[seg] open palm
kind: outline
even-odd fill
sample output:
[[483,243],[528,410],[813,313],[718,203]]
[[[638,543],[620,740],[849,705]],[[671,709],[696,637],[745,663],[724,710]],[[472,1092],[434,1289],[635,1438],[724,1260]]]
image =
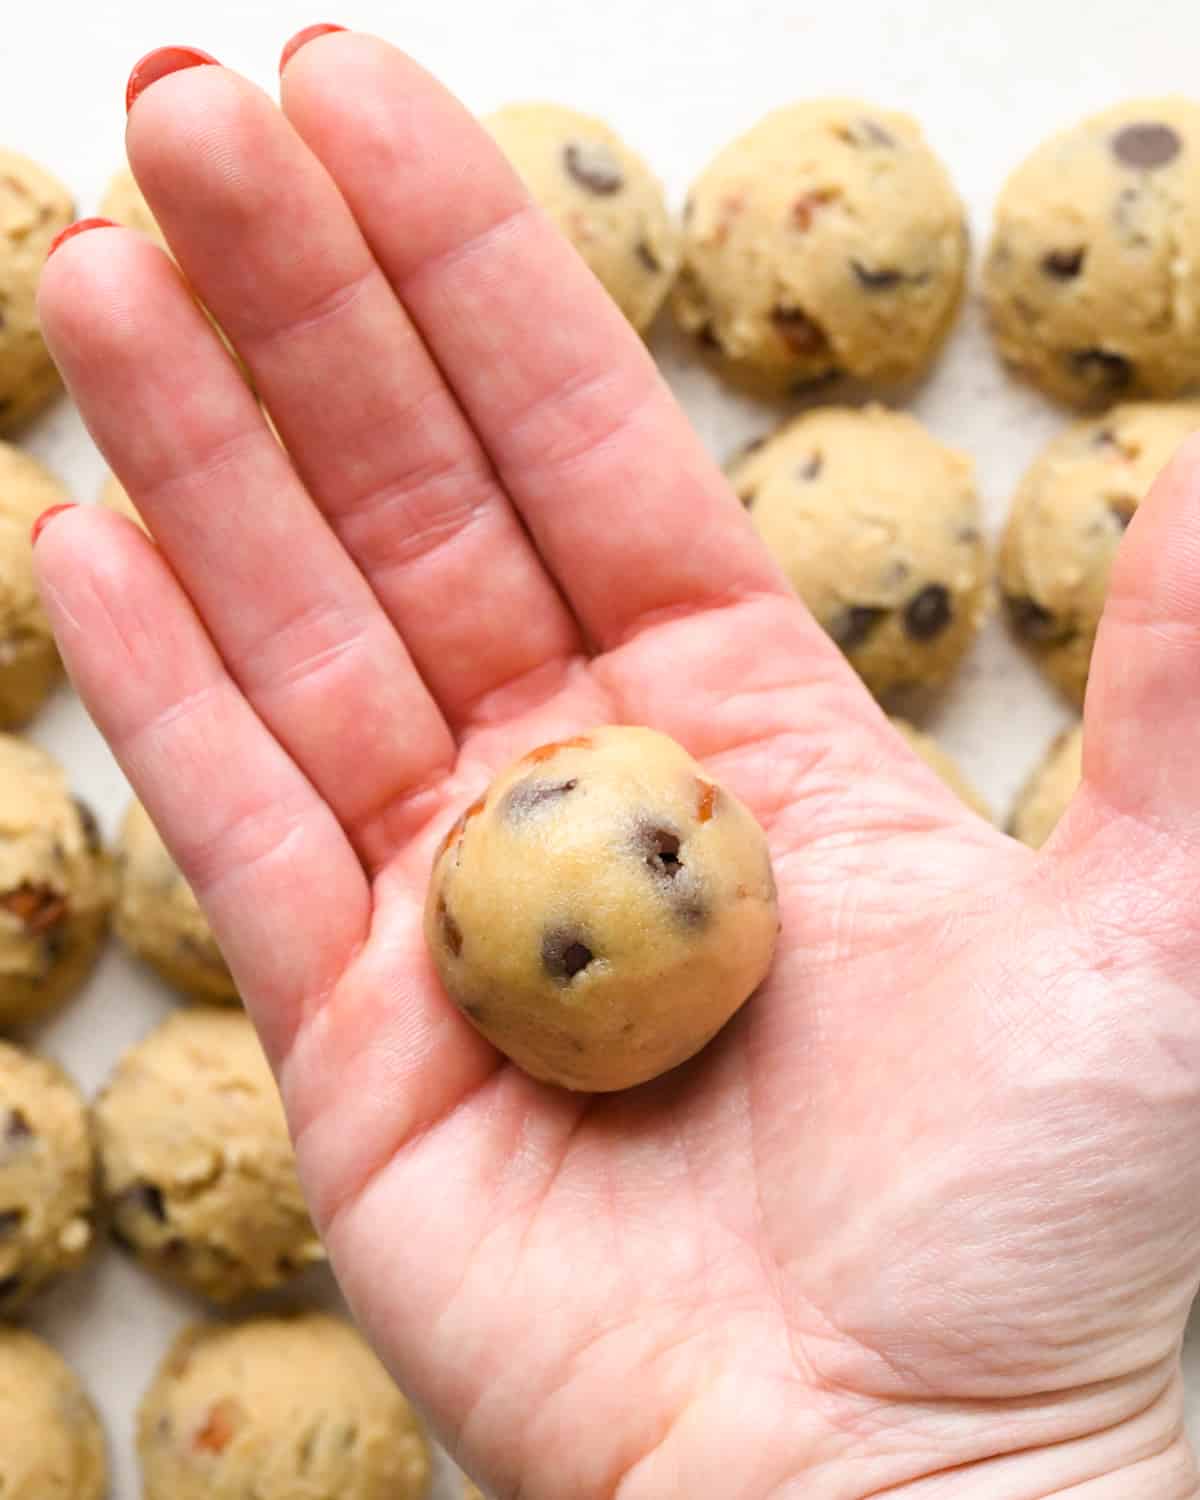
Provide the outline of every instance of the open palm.
[[[43,278],[42,315],[55,353],[93,433],[149,522],[157,547],[116,514],[82,509],[53,522],[37,546],[43,588],[72,678],[203,901],[281,1078],[309,1197],[347,1294],[381,1352],[463,1459],[506,1496],[848,1500],[876,1496],[1175,1500],[1200,1493],[1181,1429],[1178,1348],[1200,1261],[1200,1014],[1195,884],[1200,768],[1188,739],[1200,661],[1200,448],[1178,460],[1127,536],[1093,674],[1084,790],[1040,859],[972,818],[906,750],[772,566],[641,347],[466,113],[403,55],[347,33],[312,42],[287,67],[282,108],[217,66],[177,72],[150,87],[131,111],[129,155],[183,269],[246,363],[286,451],[166,255],[128,231],[87,233],[58,251]],[[498,767],[532,745],[601,722],[645,723],[672,734],[753,807],[769,833],[785,926],[771,981],[704,1054],[666,1079],[617,1097],[575,1097],[532,1083],[480,1040],[440,991],[421,937],[423,890],[437,838]]]

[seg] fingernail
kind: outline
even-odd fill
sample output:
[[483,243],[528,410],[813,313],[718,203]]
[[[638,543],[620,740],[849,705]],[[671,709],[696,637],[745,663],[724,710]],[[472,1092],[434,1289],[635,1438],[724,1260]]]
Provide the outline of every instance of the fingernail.
[[139,96],[152,84],[171,73],[202,65],[220,65],[215,57],[199,49],[180,46],[167,46],[150,51],[136,63],[130,73],[126,90],[126,108],[128,112]]
[[31,545],[35,545],[44,529],[51,519],[63,512],[76,508],[74,501],[51,506],[40,514],[33,525],[31,535]]
[[283,47],[279,64],[279,71],[281,76],[292,57],[305,45],[320,36],[344,31],[348,28],[335,24],[319,23],[307,27],[295,34]]
[[104,227],[118,227],[113,221],[102,217],[86,217],[70,224],[56,235],[52,241],[46,253],[46,260],[65,242],[86,231]]

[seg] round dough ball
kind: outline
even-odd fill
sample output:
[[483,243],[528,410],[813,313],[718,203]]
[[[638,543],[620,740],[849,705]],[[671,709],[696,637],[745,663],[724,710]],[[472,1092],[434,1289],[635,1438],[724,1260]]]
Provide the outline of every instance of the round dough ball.
[[136,799],[129,808],[119,838],[114,930],[130,950],[154,967],[168,982],[196,1000],[234,1003],[240,997],[197,899],[168,852],[144,807]]
[[99,210],[100,214],[116,223],[146,235],[164,249],[168,248],[164,237],[131,171],[126,167],[118,170],[110,181]]
[[[20,727],[34,715],[59,679],[61,668],[57,647],[35,583],[31,539],[31,527],[45,509],[68,502],[69,496],[58,480],[34,458],[7,443],[0,443],[0,729]],[[0,316],[3,316],[3,298],[0,292]]]
[[929,766],[964,803],[987,821],[992,821],[991,809],[955,761],[932,736],[919,730],[904,719],[893,717],[890,721],[914,753]]
[[534,750],[496,777],[487,792],[454,824],[435,860],[426,907],[426,936],[438,973],[453,1000],[492,1043],[533,1077],[578,1090],[615,1090],[651,1079],[697,1053],[746,1000],[768,972],[779,925],[776,894],[765,837],[751,813],[669,738],[648,729],[607,727]]
[[112,897],[112,866],[102,847],[96,821],[87,806],[72,797],[63,771],[46,751],[14,737],[0,734],[0,1027],[22,1024],[43,1016],[76,990],[93,967],[106,926]]
[[44,1285],[80,1265],[93,1240],[93,1151],[85,1103],[72,1081],[56,1063],[0,1041],[0,1315],[10,1315]]
[[0,148],[0,313],[0,435],[14,432],[40,411],[60,389],[60,379],[42,337],[36,309],[36,288],[51,242],[74,218],[74,203],[66,188],[34,161]]
[[684,261],[672,299],[676,316],[727,373],[758,390],[782,394],[842,373],[867,381],[900,382],[916,376],[931,363],[954,319],[963,293],[968,243],[963,207],[945,170],[910,117],[841,99],[804,102],[772,112],[719,153],[692,187],[684,214]]
[[1075,405],[1105,404],[1124,395],[1172,396],[1200,383],[1200,104],[1181,98],[1129,102],[1092,117],[1040,145],[1011,176],[999,197],[984,273],[984,290],[993,330],[1002,358],[1046,392]]
[[559,105],[535,102],[509,105],[482,121],[538,203],[568,238],[635,328],[645,330],[661,307],[678,268],[678,233],[668,214],[662,189],[644,161],[605,122]]
[[933,688],[948,678],[976,636],[986,614],[990,595],[986,553],[971,460],[936,441],[913,417],[876,406],[863,409],[821,408],[799,416],[732,464],[730,476],[755,525],[794,588],[878,698],[886,699],[915,688]]
[[1082,703],[1095,638],[1118,545],[1140,501],[1185,438],[1200,427],[1200,405],[1136,403],[1116,407],[1104,416],[1074,424],[1053,439],[1028,470],[1017,491],[999,554],[999,578],[1012,628],[1048,677],[1078,704]]
[[249,1019],[240,1011],[201,1006],[175,1013],[123,1056],[93,1109],[103,1192],[110,1205],[114,1235],[150,1269],[217,1302],[228,1302],[254,1291],[276,1286],[325,1256],[304,1204],[278,1091]]
[[198,1326],[185,1331],[173,1346],[140,1405],[137,1436],[145,1500],[241,1500],[246,1495],[347,1500],[421,1500],[429,1490],[430,1453],[417,1417],[357,1332],[343,1321],[320,1313],[291,1318],[263,1318],[232,1326]]
[[94,1408],[77,1377],[54,1350],[34,1335],[23,1330],[0,1328],[0,1494],[7,1500],[104,1500],[108,1483],[104,1437]]
[[1083,731],[1081,724],[1057,737],[1019,794],[1010,820],[1009,829],[1013,836],[1036,849],[1046,842],[1072,799],[1082,779],[1082,757]]

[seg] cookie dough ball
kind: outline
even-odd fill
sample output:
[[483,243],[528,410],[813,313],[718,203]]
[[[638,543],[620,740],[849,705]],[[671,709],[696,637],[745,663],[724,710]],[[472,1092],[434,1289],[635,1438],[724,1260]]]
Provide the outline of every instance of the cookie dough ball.
[[[92,1243],[93,1153],[86,1110],[82,1097],[68,1076],[54,1063],[0,1041],[0,1315],[10,1315],[42,1287],[82,1263]],[[0,1482],[0,1495],[7,1494]]]
[[1200,404],[1130,404],[1115,407],[1105,416],[1074,424],[1050,442],[1028,471],[1018,488],[999,553],[1000,583],[1012,629],[1049,678],[1077,703],[1082,704],[1093,647],[1117,548],[1137,506],[1184,439],[1200,427]]
[[113,925],[118,936],[131,951],[153,966],[167,981],[194,999],[232,1003],[238,1000],[236,988],[196,897],[171,857],[143,806],[135,800],[129,808],[121,831],[117,863],[117,890]]
[[1038,848],[1048,839],[1073,797],[1082,779],[1082,757],[1083,731],[1081,724],[1057,737],[1019,794],[1010,820],[1009,829],[1013,836],[1031,847]]
[[964,803],[987,821],[992,821],[991,809],[963,772],[956,761],[945,751],[934,737],[919,730],[904,719],[893,717],[890,721],[914,753],[929,766]]
[[[35,459],[9,444],[0,443],[0,729],[20,727],[34,715],[58,680],[61,669],[57,648],[35,584],[30,529],[45,509],[68,502],[70,496],[56,478]],[[0,294],[0,319],[4,317],[3,298]],[[5,335],[0,321],[0,343]]]
[[524,103],[507,106],[483,121],[535,199],[568,238],[636,329],[645,330],[659,310],[677,270],[679,253],[677,233],[667,211],[662,188],[644,161],[608,126],[597,119],[551,103]]
[[1104,404],[1128,395],[1171,396],[1200,384],[1200,103],[1178,98],[1128,102],[1091,118],[1043,143],[1012,175],[999,197],[984,273],[984,291],[995,336],[1002,358],[1049,394],[1076,405]]
[[950,675],[976,636],[989,601],[988,569],[971,461],[935,440],[913,417],[877,407],[863,409],[825,408],[803,414],[733,463],[729,475],[760,534],[817,620],[838,644],[874,694],[885,700],[910,689],[937,687]]
[[195,1326],[179,1337],[142,1401],[137,1422],[145,1500],[239,1500],[243,1497],[335,1497],[339,1500],[421,1500],[429,1492],[430,1452],[416,1415],[359,1335],[348,1324],[327,1315],[313,1314],[289,1319],[260,1319],[233,1326]]
[[752,993],[768,972],[779,924],[775,887],[764,834],[751,813],[672,740],[648,729],[608,727],[535,749],[505,771],[451,829],[435,860],[426,907],[426,937],[438,972],[451,998],[492,1043],[532,1076],[575,1090],[615,1090],[653,1078],[697,1053]]
[[64,186],[33,161],[0,148],[0,435],[18,430],[59,391],[61,382],[41,335],[36,306],[37,283],[51,242],[74,218],[74,202]]
[[145,524],[130,497],[115,475],[109,474],[98,496],[98,503],[123,515],[146,531]]
[[12,736],[0,735],[0,1027],[22,1024],[43,1016],[78,988],[94,964],[107,923],[112,894],[112,873],[94,817],[86,806],[71,796],[64,772],[46,751]]
[[0,1494],[7,1500],[104,1500],[108,1483],[104,1438],[96,1412],[77,1377],[54,1350],[33,1334],[21,1330],[0,1328],[0,1479]]
[[829,100],[800,103],[771,113],[720,153],[693,186],[684,214],[684,262],[672,300],[677,318],[712,354],[727,374],[765,392],[786,393],[840,373],[879,383],[907,381],[930,365],[953,320],[962,296],[968,247],[963,207],[944,168],[930,150],[914,120],[858,102]]
[[241,1011],[199,1007],[176,1013],[125,1054],[95,1105],[94,1116],[103,1192],[110,1206],[115,1237],[152,1270],[219,1303],[229,1302],[254,1291],[274,1287],[325,1256],[304,1204],[278,1091],[249,1019]]
[[470,1479],[465,1476],[463,1478],[463,1500],[485,1500],[483,1493]]
[[131,171],[123,167],[111,179],[100,208],[100,214],[118,224],[137,231],[149,237],[166,250],[166,241]]

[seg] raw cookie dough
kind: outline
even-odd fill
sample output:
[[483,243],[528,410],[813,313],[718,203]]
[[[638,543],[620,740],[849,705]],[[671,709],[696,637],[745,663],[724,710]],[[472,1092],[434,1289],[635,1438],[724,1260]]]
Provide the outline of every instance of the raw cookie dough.
[[114,928],[119,938],[138,956],[153,966],[166,980],[192,998],[206,1001],[237,1002],[237,989],[194,894],[168,852],[144,807],[136,799],[128,809],[119,840]]
[[99,494],[98,503],[127,517],[146,531],[145,524],[127,492],[116,477],[110,473]]
[[483,1493],[470,1479],[464,1476],[463,1481],[463,1495],[462,1500],[485,1500]]
[[[44,510],[69,501],[69,495],[56,478],[35,459],[8,443],[0,443],[0,729],[20,727],[34,715],[58,680],[61,670],[57,648],[35,582],[30,529]],[[0,298],[0,342],[3,338],[3,302]]]
[[93,816],[85,805],[72,797],[63,771],[46,752],[13,736],[0,734],[0,1028],[26,1023],[50,1011],[80,985],[93,966],[107,922],[112,894],[112,872]]
[[728,374],[761,391],[786,393],[840,373],[868,381],[899,382],[913,378],[931,363],[956,315],[963,291],[968,243],[963,207],[946,172],[911,118],[862,103],[836,99],[800,103],[772,112],[719,153],[693,186],[684,211],[684,262],[671,300],[677,318]]
[[661,307],[675,274],[679,260],[678,234],[667,212],[663,190],[644,161],[606,124],[594,118],[549,102],[508,105],[483,121],[540,206],[566,235],[636,329],[645,330]]
[[107,1462],[103,1434],[94,1408],[77,1377],[54,1350],[39,1338],[23,1330],[0,1328],[0,1495],[6,1500],[102,1500],[107,1493]]
[[[75,1085],[57,1064],[0,1041],[0,1316],[10,1315],[43,1286],[81,1263],[92,1244],[93,1153],[86,1107]],[[0,1496],[8,1495],[0,1481]]]
[[733,462],[729,474],[755,525],[794,588],[878,698],[887,699],[909,689],[937,687],[951,674],[978,632],[989,603],[988,564],[971,461],[940,443],[910,416],[875,406],[864,409],[824,408],[801,415]]
[[1073,797],[1082,779],[1082,754],[1083,732],[1081,725],[1057,736],[1042,761],[1019,793],[1009,824],[1010,833],[1025,844],[1038,848],[1048,839]]
[[19,429],[59,391],[61,383],[41,334],[36,307],[36,288],[51,241],[73,220],[75,204],[64,186],[34,162],[0,148],[0,435]]
[[1107,593],[1113,558],[1130,519],[1155,479],[1189,433],[1200,429],[1200,404],[1131,404],[1115,407],[1104,416],[1073,424],[1049,443],[1025,475],[1017,491],[999,554],[999,578],[1011,625],[1048,677],[1077,703],[1082,703],[1095,636]]
[[422,1500],[429,1488],[430,1456],[425,1437],[411,1408],[357,1332],[341,1320],[319,1313],[292,1318],[263,1318],[233,1326],[197,1326],[185,1331],[173,1346],[140,1405],[137,1442],[146,1500],[240,1500],[249,1495],[290,1500]]
[[643,1082],[690,1058],[724,1025],[767,974],[779,925],[775,887],[765,837],[751,813],[671,740],[649,729],[606,727],[534,750],[503,772],[450,830],[435,860],[426,907],[426,936],[439,976],[456,1004],[492,1043],[532,1076],[577,1090],[613,1090]]
[[904,719],[892,717],[890,721],[909,746],[950,788],[970,808],[988,821],[992,821],[992,813],[987,803],[965,775],[957,763],[932,736],[917,729]]
[[197,1006],[174,1014],[124,1055],[95,1105],[94,1116],[103,1194],[109,1203],[115,1237],[151,1269],[218,1302],[228,1302],[254,1291],[277,1286],[325,1255],[305,1209],[278,1091],[249,1019],[240,1011]]
[[1092,117],[1042,143],[1011,176],[999,197],[984,273],[984,292],[1001,357],[1048,393],[1076,405],[1105,404],[1124,395],[1172,396],[1200,384],[1200,104],[1181,98],[1129,102]]
[[119,169],[110,181],[100,208],[100,214],[116,223],[144,234],[164,249],[168,248],[164,237],[131,171],[127,167]]

